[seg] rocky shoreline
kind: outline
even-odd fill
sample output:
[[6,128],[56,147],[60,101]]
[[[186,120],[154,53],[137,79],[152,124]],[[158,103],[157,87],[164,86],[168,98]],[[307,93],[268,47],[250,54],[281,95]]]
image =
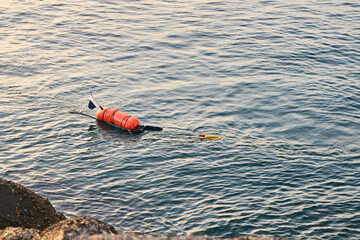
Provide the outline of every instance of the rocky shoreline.
[[[67,218],[61,213],[56,211],[47,198],[42,197],[30,190],[19,184],[0,178],[0,239],[5,240],[21,239],[24,240],[115,240],[183,240],[191,239],[200,240],[216,240],[216,238],[205,236],[171,236],[149,235],[130,234],[120,233],[112,226],[88,216]],[[270,236],[243,236],[231,239],[238,240],[280,240],[282,239]]]

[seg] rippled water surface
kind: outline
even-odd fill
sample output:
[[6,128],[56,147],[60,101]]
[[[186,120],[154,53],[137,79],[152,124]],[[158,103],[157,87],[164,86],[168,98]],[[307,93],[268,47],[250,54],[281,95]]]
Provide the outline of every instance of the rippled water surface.
[[[148,0],[72,0],[52,1],[6,0],[0,2],[0,161],[0,177],[21,183],[48,198],[55,207],[69,217],[88,215],[111,224],[121,231],[180,235],[201,233],[219,237],[233,237],[247,234],[271,235],[293,239],[360,239],[360,211],[360,82],[360,6],[357,1],[324,0],[304,1],[276,0],[272,1]],[[83,116],[68,113],[74,110],[94,115],[87,107],[90,92],[94,94],[103,105],[119,109],[140,118],[141,123],[164,127],[164,131],[133,134],[122,132]],[[200,133],[222,135],[223,141],[202,141],[197,138]]]

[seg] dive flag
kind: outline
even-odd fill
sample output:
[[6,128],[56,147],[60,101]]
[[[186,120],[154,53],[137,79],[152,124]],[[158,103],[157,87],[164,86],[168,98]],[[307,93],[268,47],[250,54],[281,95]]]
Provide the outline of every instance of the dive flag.
[[92,109],[96,108],[96,107],[92,101],[90,99],[88,106],[88,108],[92,110]]
[[96,100],[92,95],[91,93],[91,96],[88,106],[89,109],[93,109],[100,106]]

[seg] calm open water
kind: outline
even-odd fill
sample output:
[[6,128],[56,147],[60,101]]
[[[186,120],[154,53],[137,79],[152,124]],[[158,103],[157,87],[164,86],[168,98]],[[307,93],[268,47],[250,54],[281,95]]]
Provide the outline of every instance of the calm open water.
[[[232,237],[246,234],[271,235],[293,239],[360,239],[360,6],[357,1],[333,0],[295,1],[181,0],[70,0],[39,1],[29,0],[2,0],[0,4],[0,161],[0,177],[20,183],[49,199],[54,206],[68,217],[88,215],[111,224],[121,231],[130,232],[168,234],[206,234],[218,237]],[[83,116],[68,113],[73,110],[96,114],[86,107],[91,92],[103,105],[119,109],[140,118],[141,123],[165,127],[163,132],[148,132],[136,135],[117,131]],[[199,141],[197,134],[220,134],[224,139],[220,141]]]

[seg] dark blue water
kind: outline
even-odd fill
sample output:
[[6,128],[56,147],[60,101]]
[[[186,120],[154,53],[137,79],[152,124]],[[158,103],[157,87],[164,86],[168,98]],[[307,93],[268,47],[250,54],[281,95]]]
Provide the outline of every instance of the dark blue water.
[[[218,237],[232,237],[246,234],[271,235],[293,239],[360,239],[360,233],[360,63],[360,5],[355,1],[211,1],[207,0],[191,1],[129,1],[121,0],[41,1],[19,0],[0,3],[0,177],[21,183],[48,198],[55,207],[69,217],[88,215],[111,224],[121,231],[180,235],[202,233]],[[117,131],[83,116],[68,113],[73,110],[95,115],[87,108],[90,93],[94,94],[102,105],[115,108],[138,117],[142,123],[164,127],[164,131],[135,134]],[[224,138],[219,141],[200,141],[197,134],[218,134]]]

